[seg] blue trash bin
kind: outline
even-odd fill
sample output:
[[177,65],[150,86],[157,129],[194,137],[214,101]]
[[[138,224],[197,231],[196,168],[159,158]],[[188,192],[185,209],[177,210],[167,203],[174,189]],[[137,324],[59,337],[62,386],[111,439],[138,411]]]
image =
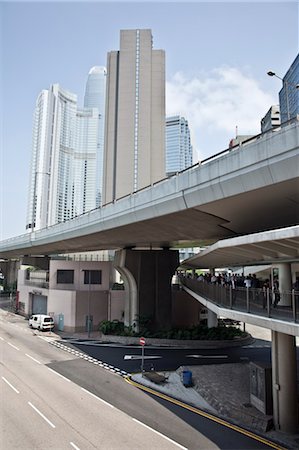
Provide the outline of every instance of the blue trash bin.
[[192,386],[192,372],[188,370],[184,370],[182,373],[183,383],[185,387],[189,387]]

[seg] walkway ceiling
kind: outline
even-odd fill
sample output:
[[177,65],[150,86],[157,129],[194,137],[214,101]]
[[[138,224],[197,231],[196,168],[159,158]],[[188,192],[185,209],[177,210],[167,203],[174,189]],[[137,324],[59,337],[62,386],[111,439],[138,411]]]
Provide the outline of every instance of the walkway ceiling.
[[247,265],[252,265],[267,264],[277,262],[299,262],[299,226],[292,227],[252,234],[229,239],[225,239],[217,242],[193,257],[186,260],[181,264],[181,267],[188,268],[205,268],[238,267]]

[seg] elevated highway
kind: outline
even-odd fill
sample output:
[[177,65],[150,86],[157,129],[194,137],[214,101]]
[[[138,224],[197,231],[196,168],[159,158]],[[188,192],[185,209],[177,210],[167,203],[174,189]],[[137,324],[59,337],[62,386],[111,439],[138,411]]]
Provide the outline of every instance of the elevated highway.
[[117,249],[137,247],[143,248],[188,246],[214,242],[219,239],[297,224],[299,215],[299,122],[295,120],[285,126],[258,136],[236,147],[227,150],[185,171],[88,213],[63,223],[44,229],[22,235],[0,242],[0,258],[18,257],[23,255],[48,254],[106,249]]

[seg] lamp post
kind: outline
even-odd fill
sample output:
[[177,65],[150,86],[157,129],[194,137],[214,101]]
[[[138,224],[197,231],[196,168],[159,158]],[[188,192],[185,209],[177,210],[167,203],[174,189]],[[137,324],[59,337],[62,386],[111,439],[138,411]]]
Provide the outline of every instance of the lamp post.
[[281,80],[284,86],[285,84],[286,88],[286,97],[287,115],[288,121],[290,120],[290,116],[289,101],[289,86],[293,87],[293,88],[297,89],[299,88],[299,84],[294,84],[290,83],[279,76],[274,72],[272,71],[268,71],[267,74],[268,76],[275,77]]

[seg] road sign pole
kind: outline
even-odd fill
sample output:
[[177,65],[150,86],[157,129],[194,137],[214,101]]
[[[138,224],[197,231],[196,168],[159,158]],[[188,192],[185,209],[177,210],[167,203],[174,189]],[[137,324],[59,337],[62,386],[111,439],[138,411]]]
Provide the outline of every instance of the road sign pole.
[[144,337],[140,337],[140,338],[139,342],[142,348],[142,352],[141,365],[141,371],[143,377],[144,367],[144,353],[145,339]]
[[142,375],[143,377],[144,367],[144,345],[142,345],[142,354],[141,369]]

